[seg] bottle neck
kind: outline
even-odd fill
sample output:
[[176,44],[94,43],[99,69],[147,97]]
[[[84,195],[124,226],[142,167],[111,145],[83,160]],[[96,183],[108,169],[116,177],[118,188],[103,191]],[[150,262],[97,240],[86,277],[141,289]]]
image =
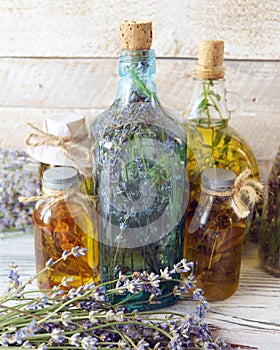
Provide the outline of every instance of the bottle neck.
[[224,79],[212,80],[200,79],[194,78],[194,84],[193,95],[191,99],[190,108],[185,114],[188,121],[194,123],[198,126],[207,127],[226,127],[228,123],[229,116],[229,112],[227,108],[226,99],[226,92],[224,84]]
[[119,63],[119,72],[120,80],[116,100],[124,104],[128,104],[136,102],[147,102],[153,104],[159,103],[156,93],[156,85],[154,79],[156,71],[156,63],[155,52],[152,50],[121,50],[121,53]]

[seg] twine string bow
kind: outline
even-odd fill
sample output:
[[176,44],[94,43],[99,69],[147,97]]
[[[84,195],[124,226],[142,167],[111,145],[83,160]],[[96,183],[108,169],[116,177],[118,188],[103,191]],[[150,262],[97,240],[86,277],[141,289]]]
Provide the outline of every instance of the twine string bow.
[[21,203],[28,203],[35,202],[39,200],[44,199],[42,200],[51,199],[50,200],[43,210],[47,211],[63,200],[65,202],[75,195],[76,200],[80,203],[87,213],[90,218],[91,213],[90,206],[86,204],[90,202],[95,204],[97,197],[92,195],[89,195],[79,192],[77,187],[71,188],[64,190],[53,190],[43,187],[42,191],[39,195],[27,197],[19,196],[17,200]]
[[247,217],[250,213],[250,211],[259,200],[263,191],[263,186],[260,182],[249,177],[251,174],[251,170],[247,169],[236,177],[235,181],[230,190],[222,192],[215,191],[204,188],[203,187],[203,191],[211,195],[223,197],[224,196],[230,197],[231,204],[234,211],[238,218],[243,218]]
[[79,171],[80,173],[85,174],[85,171],[81,168],[76,159],[78,159],[82,162],[90,162],[91,158],[90,151],[85,147],[74,142],[74,138],[67,136],[57,136],[43,131],[31,123],[27,123],[28,126],[35,131],[29,134],[25,140],[25,144],[30,147],[36,147],[44,145],[52,146],[60,148],[64,156],[72,162]]

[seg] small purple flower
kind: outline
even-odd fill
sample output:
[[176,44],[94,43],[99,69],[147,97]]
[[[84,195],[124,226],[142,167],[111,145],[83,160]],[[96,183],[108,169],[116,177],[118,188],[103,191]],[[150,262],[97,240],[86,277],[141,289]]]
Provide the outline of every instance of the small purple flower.
[[196,288],[195,290],[194,288],[193,295],[193,299],[196,300],[204,300],[204,296],[203,295],[204,293],[202,289]]
[[88,337],[83,338],[81,344],[82,344],[82,348],[85,350],[96,350],[97,348],[96,344],[97,346],[98,341],[97,339],[90,336],[86,336]]
[[76,246],[72,248],[71,253],[73,256],[78,257],[86,255],[87,250],[86,248],[82,248],[78,246]]
[[24,342],[21,346],[21,348],[26,349],[33,349],[32,345],[28,340]]
[[172,279],[171,275],[167,266],[164,270],[160,269],[160,278],[164,280],[168,280]]
[[131,281],[127,279],[128,280],[124,283],[126,284],[124,285],[128,292],[132,294],[136,294],[138,292],[137,289],[137,282],[136,282],[133,280],[131,280]]
[[19,345],[21,345],[26,339],[26,335],[25,331],[21,330],[17,332],[16,332],[13,338],[13,342]]
[[209,312],[209,308],[208,303],[206,300],[202,300],[197,304],[196,309],[196,314],[201,318],[205,317],[206,313]]
[[14,289],[16,289],[22,285],[22,284],[20,281],[20,275],[18,271],[17,272],[17,268],[18,266],[13,262],[9,265],[10,271],[8,278],[9,278],[9,284],[8,291],[10,291]]
[[159,288],[160,284],[159,275],[156,275],[156,274],[152,272],[152,274],[151,272],[148,276],[148,281],[153,288]]
[[136,350],[144,350],[150,346],[149,343],[142,339],[142,340],[139,341],[136,346]]
[[63,325],[67,327],[72,323],[71,317],[71,313],[72,312],[66,311],[62,313],[61,317],[61,321]]
[[54,261],[51,257],[45,264],[45,265],[47,268],[51,267],[54,263]]
[[75,347],[79,347],[80,345],[81,340],[80,333],[74,333],[69,339],[69,344],[75,346]]
[[72,254],[68,252],[70,251],[64,250],[62,254],[62,258],[64,261]]
[[6,333],[3,333],[0,337],[0,344],[5,347],[8,347],[10,343],[11,339],[11,335]]
[[187,262],[187,260],[186,259],[182,259],[181,261],[174,265],[173,269],[169,272],[172,274],[177,273],[186,273],[192,271],[193,271],[193,262]]
[[106,292],[103,286],[98,287],[95,291],[94,290],[92,294],[95,300],[98,301],[105,301],[106,299]]
[[60,344],[64,342],[65,340],[65,336],[64,338],[63,333],[64,331],[58,328],[54,328],[51,334],[51,339],[56,343]]
[[114,311],[110,309],[106,314],[106,320],[109,322],[115,321],[115,315]]
[[89,316],[87,317],[89,317],[89,321],[90,321],[92,325],[98,324],[98,319],[95,317],[97,313],[97,312],[93,310],[89,312]]

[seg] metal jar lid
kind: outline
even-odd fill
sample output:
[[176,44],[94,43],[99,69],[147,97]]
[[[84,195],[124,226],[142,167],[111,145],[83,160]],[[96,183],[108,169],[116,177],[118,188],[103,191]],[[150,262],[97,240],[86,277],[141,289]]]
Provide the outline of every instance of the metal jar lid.
[[202,172],[201,177],[202,185],[206,188],[213,191],[222,192],[228,190],[233,184],[236,178],[236,174],[233,171],[221,168],[209,168]]
[[78,173],[76,169],[72,167],[54,167],[47,170],[43,173],[43,186],[49,189],[56,190],[63,190],[74,187],[78,184]]

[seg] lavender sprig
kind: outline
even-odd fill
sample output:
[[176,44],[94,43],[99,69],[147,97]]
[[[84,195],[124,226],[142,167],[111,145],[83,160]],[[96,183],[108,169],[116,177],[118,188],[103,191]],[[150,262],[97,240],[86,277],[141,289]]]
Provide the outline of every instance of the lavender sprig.
[[[193,272],[193,264],[182,260],[171,269],[165,268],[159,275],[145,272],[136,272],[129,276],[120,274],[118,279],[96,286],[93,282],[68,291],[62,288],[68,283],[66,279],[61,280],[61,285],[49,291],[44,291],[44,295],[38,295],[38,290],[25,291],[25,286],[36,278],[38,274],[30,279],[25,284],[20,282],[16,264],[11,265],[12,271],[9,276],[10,290],[0,298],[0,344],[4,347],[19,347],[25,349],[125,349],[141,350],[152,349],[156,350],[171,349],[222,349],[231,348],[220,338],[214,338],[209,327],[203,319],[209,308],[201,289],[196,288]],[[135,294],[143,290],[149,291],[151,295],[150,302],[153,302],[153,296],[160,291],[161,283],[168,280],[177,282],[172,293],[179,295],[192,293],[193,299],[196,303],[195,310],[189,314],[177,312],[172,313],[162,310],[140,312],[131,310],[121,303],[113,305],[107,302],[109,295],[129,292]],[[44,269],[39,274],[52,267],[61,260],[66,260],[70,255],[78,257],[85,254],[84,248],[74,247],[71,252],[66,252],[56,261],[48,261]],[[178,275],[178,273],[189,273],[183,280],[173,279],[173,275]],[[111,285],[115,286],[109,289]]]

